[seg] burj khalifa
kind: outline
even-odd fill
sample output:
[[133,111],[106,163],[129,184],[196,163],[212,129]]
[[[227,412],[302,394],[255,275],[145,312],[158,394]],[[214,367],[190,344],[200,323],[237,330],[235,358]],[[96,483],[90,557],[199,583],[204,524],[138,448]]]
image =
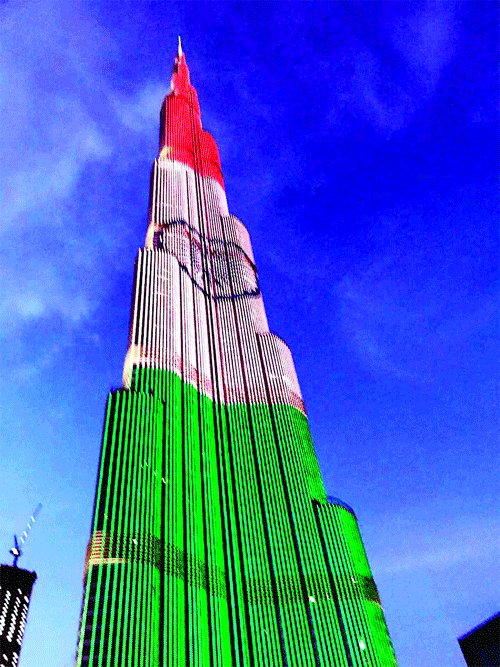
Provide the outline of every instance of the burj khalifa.
[[152,168],[148,225],[145,242],[136,259],[128,352],[124,363],[123,387],[110,393],[107,403],[91,533],[85,566],[84,589],[76,665],[107,667],[393,667],[397,664],[353,510],[341,501],[327,498],[309,431],[307,417],[290,350],[282,338],[269,331],[250,239],[245,225],[228,210],[216,140],[202,126],[198,98],[180,45],[169,92],[160,111],[160,152]]

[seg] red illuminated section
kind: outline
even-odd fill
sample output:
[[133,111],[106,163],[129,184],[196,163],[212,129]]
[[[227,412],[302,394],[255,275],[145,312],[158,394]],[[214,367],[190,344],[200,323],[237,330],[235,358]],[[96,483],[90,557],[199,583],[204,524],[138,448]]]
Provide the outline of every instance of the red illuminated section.
[[165,99],[161,109],[160,128],[160,157],[178,161],[190,167],[197,173],[203,176],[211,177],[224,187],[219,154],[217,145],[213,137],[202,127],[199,104],[195,88],[191,85],[189,71],[184,54],[179,43],[179,49],[175,62],[171,84],[172,91]]

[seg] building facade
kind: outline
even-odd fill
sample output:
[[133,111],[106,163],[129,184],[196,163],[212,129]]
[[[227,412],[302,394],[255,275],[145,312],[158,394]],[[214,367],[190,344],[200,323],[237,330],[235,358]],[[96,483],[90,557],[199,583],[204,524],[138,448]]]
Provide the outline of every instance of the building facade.
[[33,586],[37,577],[36,573],[14,566],[0,565],[0,667],[16,667],[19,663],[20,652],[26,624],[28,609]]
[[353,512],[341,502],[327,500],[290,351],[282,339],[269,331],[249,236],[242,222],[229,213],[216,142],[202,127],[198,99],[180,46],[170,88],[161,110],[160,151],[152,169],[148,230],[136,262],[129,345],[124,367],[123,388],[110,393],[107,405],[91,535],[87,555],[77,665],[159,667],[333,667],[393,667],[396,663],[380,603]]
[[468,667],[498,667],[500,664],[500,612],[493,616],[457,639]]

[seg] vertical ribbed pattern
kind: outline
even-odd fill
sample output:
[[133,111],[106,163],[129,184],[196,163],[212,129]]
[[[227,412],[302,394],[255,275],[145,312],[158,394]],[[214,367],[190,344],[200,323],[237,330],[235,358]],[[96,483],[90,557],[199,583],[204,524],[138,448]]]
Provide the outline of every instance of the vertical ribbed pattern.
[[344,642],[348,647],[353,665],[361,667],[365,665],[395,665],[394,655],[384,618],[379,597],[366,556],[356,519],[352,512],[341,505],[334,504],[324,505],[317,504],[315,509],[331,582],[337,593],[338,605],[344,628]]
[[109,395],[96,496],[93,530],[86,561],[86,586],[82,619],[78,649],[78,664],[98,666],[128,664],[159,665],[158,647],[161,556],[161,514],[163,451],[163,406],[155,397],[138,392],[117,391]]
[[216,143],[201,127],[198,102],[182,55],[177,61],[172,91],[162,107],[161,152],[152,169],[149,222],[145,244],[137,256],[129,340],[123,379],[124,389],[109,395],[96,495],[93,529],[88,552],[77,665],[163,667],[354,667],[394,667],[396,663],[355,519],[348,510],[328,503],[311,440],[305,410],[290,350],[282,339],[269,331],[248,232],[242,222],[228,212]]

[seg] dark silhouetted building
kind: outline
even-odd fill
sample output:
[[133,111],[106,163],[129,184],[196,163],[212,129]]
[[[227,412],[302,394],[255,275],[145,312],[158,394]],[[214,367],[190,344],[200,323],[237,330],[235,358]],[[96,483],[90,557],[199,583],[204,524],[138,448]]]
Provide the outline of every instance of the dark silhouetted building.
[[36,573],[25,570],[16,566],[0,565],[0,667],[14,667],[18,666],[32,588],[37,577]]
[[468,667],[500,667],[500,613],[498,613],[459,638],[458,641],[465,659]]

